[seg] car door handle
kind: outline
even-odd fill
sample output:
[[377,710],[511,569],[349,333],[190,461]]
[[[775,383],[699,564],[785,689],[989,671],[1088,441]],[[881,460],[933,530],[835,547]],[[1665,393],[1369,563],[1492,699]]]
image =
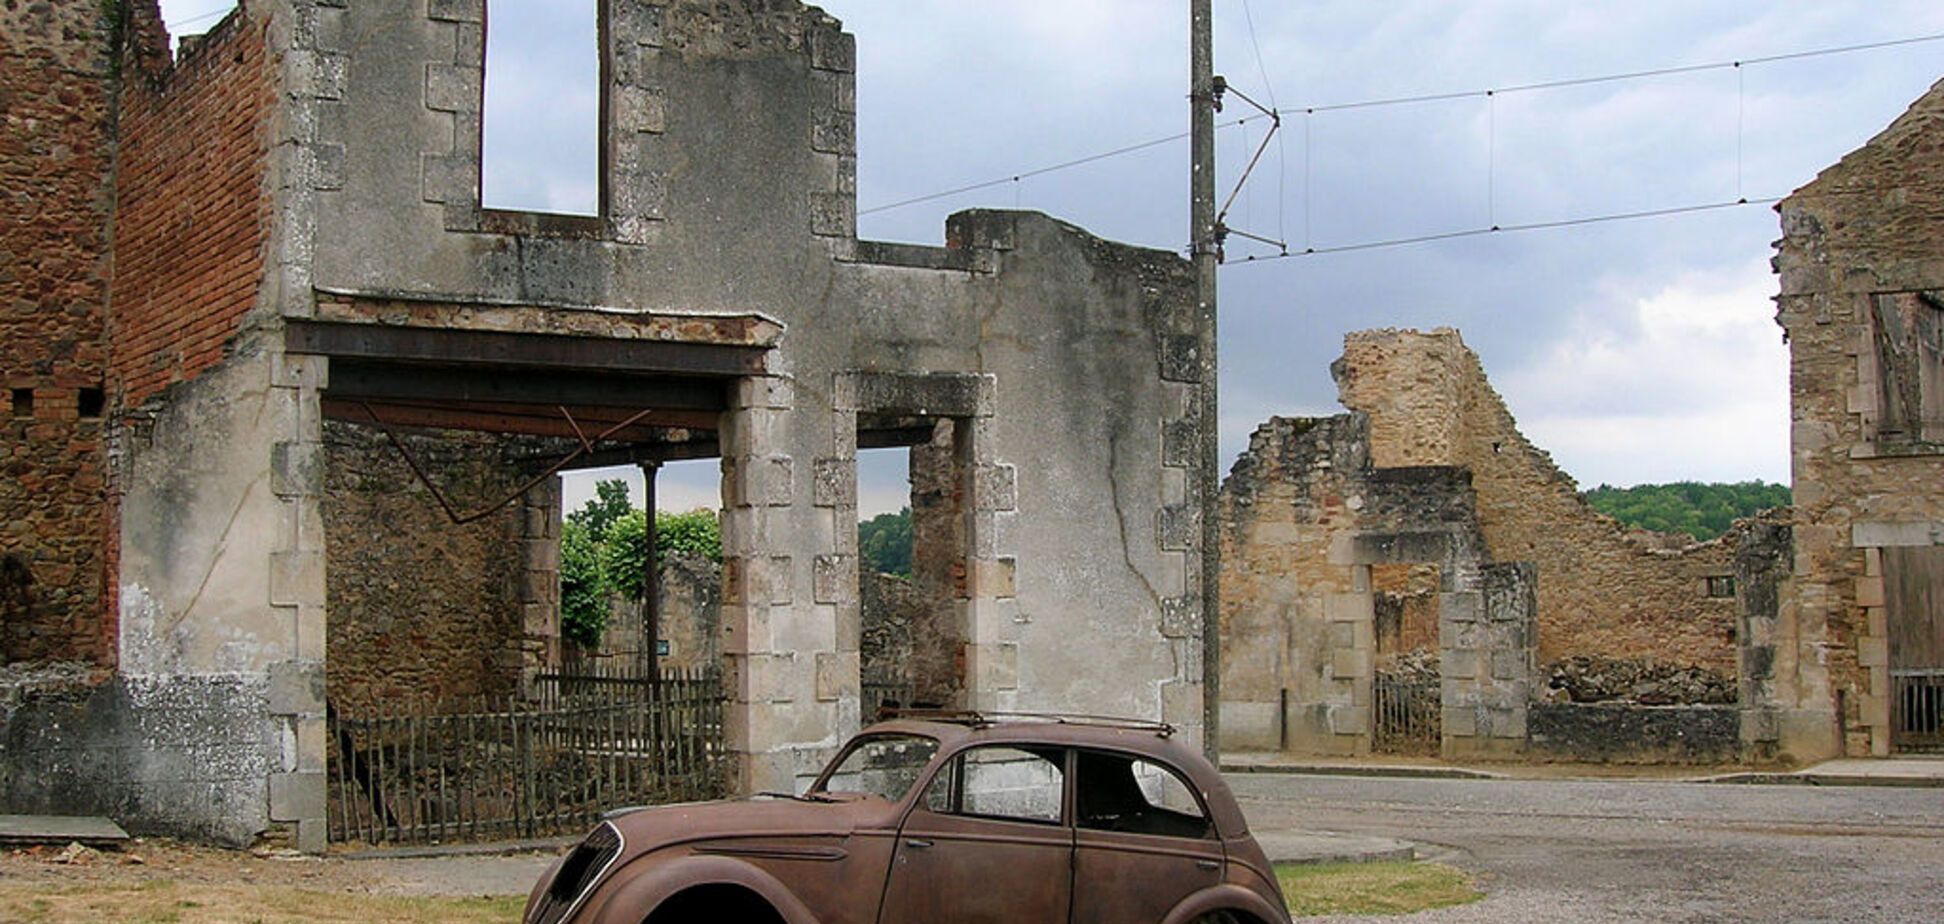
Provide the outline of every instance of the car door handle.
[[1195,865],[1202,870],[1216,870],[1220,868],[1220,862],[1206,859],[1197,859]]
[[933,847],[933,841],[922,839],[907,839],[907,847],[920,849]]

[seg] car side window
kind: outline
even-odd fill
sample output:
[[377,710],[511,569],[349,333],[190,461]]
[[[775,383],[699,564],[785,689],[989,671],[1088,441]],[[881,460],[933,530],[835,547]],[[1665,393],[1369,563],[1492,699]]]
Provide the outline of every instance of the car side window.
[[1024,749],[996,745],[972,748],[956,756],[934,776],[924,795],[924,805],[930,812],[1052,824],[1061,822],[1065,772],[1062,749]]
[[1189,838],[1205,838],[1213,835],[1212,825],[1193,789],[1178,772],[1157,762],[1128,755],[1102,752],[1080,751],[1077,763],[1076,810],[1078,827],[1097,830]]

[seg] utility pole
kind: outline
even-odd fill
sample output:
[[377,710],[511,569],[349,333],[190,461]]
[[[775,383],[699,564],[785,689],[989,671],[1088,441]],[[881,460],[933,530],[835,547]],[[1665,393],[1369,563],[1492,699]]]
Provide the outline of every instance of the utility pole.
[[1216,508],[1220,466],[1217,379],[1217,272],[1220,258],[1216,211],[1214,125],[1220,103],[1213,69],[1211,0],[1191,0],[1191,254],[1197,278],[1197,294],[1201,319],[1199,353],[1201,381],[1199,415],[1202,438],[1200,476],[1197,486],[1201,524],[1200,584],[1202,619],[1202,675],[1204,751],[1212,763],[1219,763],[1220,643],[1219,625],[1220,529]]

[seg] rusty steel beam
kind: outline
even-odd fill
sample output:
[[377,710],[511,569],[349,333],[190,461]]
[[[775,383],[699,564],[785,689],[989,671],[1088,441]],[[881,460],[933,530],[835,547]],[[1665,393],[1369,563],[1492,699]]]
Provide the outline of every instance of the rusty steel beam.
[[333,360],[326,393],[334,397],[454,403],[487,403],[605,407],[630,410],[644,407],[717,413],[727,408],[726,385],[722,380],[522,370],[412,366],[355,359]]
[[631,445],[583,453],[561,467],[561,471],[572,471],[584,469],[717,458],[721,456],[720,444],[713,434],[698,434],[695,438],[684,441],[670,441],[660,440],[635,442]]
[[478,368],[572,370],[623,373],[734,377],[763,373],[767,348],[740,345],[708,344],[550,334],[468,330],[291,319],[286,324],[286,348],[292,352],[417,364],[449,365]]
[[[387,426],[445,429],[579,439],[576,425],[556,407],[502,408],[489,412],[461,405],[412,404],[327,396],[321,401],[326,418],[357,423],[370,423],[367,407],[374,409]],[[612,440],[647,444],[657,440],[660,427],[715,427],[718,417],[713,414],[657,411],[607,437]],[[610,426],[618,422],[605,412],[601,417],[576,415],[582,428]]]

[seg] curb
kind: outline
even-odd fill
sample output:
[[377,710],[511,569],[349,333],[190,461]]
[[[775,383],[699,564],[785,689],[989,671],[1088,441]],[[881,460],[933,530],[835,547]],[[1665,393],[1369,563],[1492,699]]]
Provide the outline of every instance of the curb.
[[1944,777],[1894,776],[1867,776],[1843,774],[1746,772],[1694,779],[1688,782],[1739,785],[1781,785],[1903,788],[1944,788]]
[[1413,779],[1451,779],[1501,781],[1524,780],[1567,782],[1666,783],[1901,788],[1944,788],[1944,776],[1901,776],[1816,773],[1812,771],[1789,772],[1751,771],[1700,777],[1652,777],[1648,778],[1593,776],[1524,776],[1452,767],[1373,766],[1294,764],[1224,764],[1219,767],[1223,774],[1297,775]]
[[1439,779],[1504,780],[1514,778],[1498,773],[1451,767],[1381,766],[1289,764],[1224,764],[1219,767],[1221,773],[1254,774],[1277,774]]
[[1271,853],[1271,864],[1299,865],[1349,864],[1391,862],[1410,862],[1418,859],[1416,848],[1410,844],[1398,847],[1386,849],[1313,854],[1296,857],[1277,858]]

